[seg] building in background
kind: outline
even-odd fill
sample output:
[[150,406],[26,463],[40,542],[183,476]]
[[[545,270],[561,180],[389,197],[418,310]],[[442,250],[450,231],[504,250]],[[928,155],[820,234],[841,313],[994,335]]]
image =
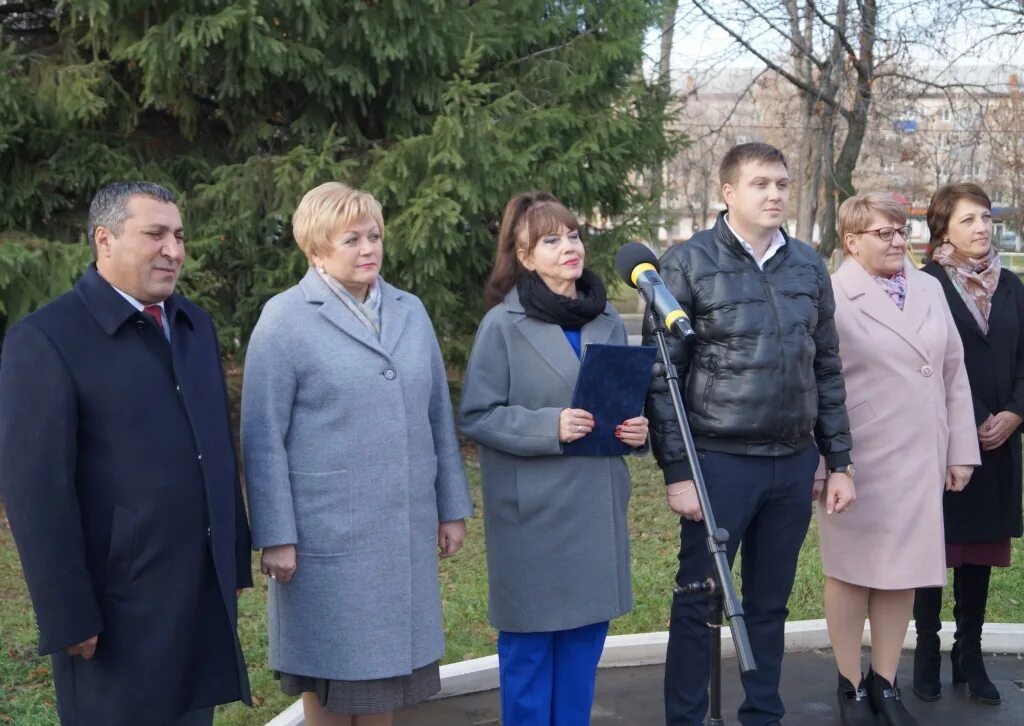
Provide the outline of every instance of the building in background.
[[[934,78],[926,88],[910,97],[904,89],[907,83],[882,76],[875,88],[871,117],[854,178],[857,190],[891,190],[907,202],[912,219],[914,247],[926,246],[928,235],[923,216],[932,191],[945,182],[976,181],[991,194],[995,210],[996,239],[1001,249],[1020,251],[1024,176],[1024,103],[1019,86],[1024,70],[993,66],[968,66],[941,73],[921,75]],[[788,157],[794,185],[790,214],[794,222],[802,205],[811,203],[799,182],[804,176],[798,146],[805,135],[816,130],[800,128],[799,98],[788,82],[771,72],[746,68],[728,68],[703,76],[685,75],[675,79],[675,89],[683,101],[676,122],[689,136],[693,143],[666,167],[663,206],[666,222],[658,239],[662,246],[685,241],[697,230],[708,227],[724,204],[720,198],[717,165],[725,150],[737,143],[760,140],[780,147]]]

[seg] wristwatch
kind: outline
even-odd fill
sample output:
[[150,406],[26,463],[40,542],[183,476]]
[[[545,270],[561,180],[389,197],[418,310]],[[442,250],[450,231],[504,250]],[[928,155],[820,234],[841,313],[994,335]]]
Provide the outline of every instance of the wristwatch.
[[854,467],[852,463],[848,464],[830,468],[829,471],[831,473],[841,473],[846,474],[852,479],[855,475],[855,471]]

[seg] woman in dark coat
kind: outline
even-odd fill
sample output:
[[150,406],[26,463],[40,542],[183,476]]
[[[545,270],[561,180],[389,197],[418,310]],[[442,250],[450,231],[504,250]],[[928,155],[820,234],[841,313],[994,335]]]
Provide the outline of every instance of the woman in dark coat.
[[[982,467],[975,469],[970,486],[962,492],[945,495],[944,509],[947,567],[953,567],[956,629],[952,656],[953,684],[967,682],[973,700],[998,705],[1001,696],[986,674],[980,647],[991,568],[1010,566],[1010,538],[1022,535],[1022,502],[1021,425],[1024,420],[1024,285],[1015,274],[1001,267],[997,249],[992,245],[991,200],[980,187],[969,182],[941,187],[933,196],[926,215],[932,239],[931,259],[923,269],[940,280],[963,343],[982,455]],[[917,589],[914,611],[917,629],[913,691],[925,701],[941,697],[939,644],[941,588]]]

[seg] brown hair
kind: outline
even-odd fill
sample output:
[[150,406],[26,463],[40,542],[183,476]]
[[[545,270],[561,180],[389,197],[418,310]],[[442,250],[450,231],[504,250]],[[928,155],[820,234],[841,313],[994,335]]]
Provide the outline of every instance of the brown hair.
[[383,241],[384,229],[381,206],[372,195],[339,182],[326,182],[307,192],[301,200],[292,217],[293,238],[310,261],[313,255],[324,255],[329,250],[333,237],[349,225],[371,218],[377,225]]
[[777,148],[769,144],[758,142],[751,142],[737,145],[728,150],[720,163],[719,172],[720,185],[730,184],[735,185],[737,181],[740,168],[747,163],[773,164],[778,163],[789,169],[784,154]]
[[557,233],[562,226],[574,231],[579,230],[579,223],[575,215],[550,193],[538,191],[518,193],[512,197],[503,211],[494,265],[485,289],[485,304],[488,309],[500,303],[516,284],[525,271],[518,259],[517,251],[522,248],[528,255],[543,236]]
[[958,202],[965,199],[981,204],[991,211],[992,205],[990,198],[979,185],[969,182],[941,186],[932,196],[927,211],[927,222],[930,234],[927,252],[929,258],[948,231],[949,223]]
[[895,227],[901,227],[905,225],[907,220],[907,213],[904,205],[897,200],[891,193],[883,192],[868,192],[855,195],[845,200],[840,206],[838,212],[838,233],[844,250],[848,251],[845,238],[846,234],[857,234],[864,231],[877,213],[893,222]]

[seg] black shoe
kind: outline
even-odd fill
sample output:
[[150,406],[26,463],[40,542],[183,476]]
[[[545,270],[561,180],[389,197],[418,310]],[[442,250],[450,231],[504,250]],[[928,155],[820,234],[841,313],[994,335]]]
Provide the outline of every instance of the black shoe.
[[987,601],[990,568],[986,566],[965,565],[954,569],[954,589],[958,629],[956,635],[957,640],[951,652],[954,684],[966,682],[972,699],[983,704],[996,705],[1001,703],[1000,693],[988,676],[981,651],[981,638]]
[[876,724],[863,676],[858,687],[854,688],[853,684],[839,673],[837,694],[841,723],[845,726],[873,726]]
[[913,692],[919,698],[925,701],[935,701],[941,697],[941,685],[940,680],[941,660],[939,632],[941,628],[940,616],[942,588],[918,588],[915,594],[914,611],[917,639],[914,655]]
[[967,682],[970,698],[980,703],[990,705],[999,705],[1001,701],[1000,693],[988,676],[980,649],[980,641],[976,648],[974,643],[968,643],[958,649],[956,644],[951,654],[953,662],[953,681],[954,685]]
[[890,683],[871,669],[865,679],[871,705],[877,714],[876,722],[885,726],[917,726],[917,721],[906,709],[902,701],[900,691],[895,685]]

